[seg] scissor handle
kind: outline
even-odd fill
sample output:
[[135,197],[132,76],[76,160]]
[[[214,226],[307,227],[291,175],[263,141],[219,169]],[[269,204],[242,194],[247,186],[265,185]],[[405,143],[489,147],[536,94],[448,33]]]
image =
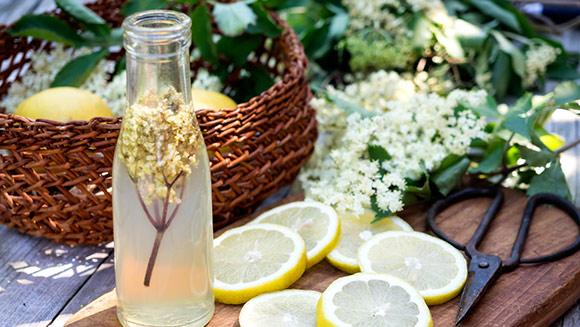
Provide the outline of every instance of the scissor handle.
[[[500,208],[503,202],[504,196],[503,191],[496,187],[482,187],[478,188],[467,188],[457,192],[443,199],[436,201],[430,209],[427,216],[427,222],[430,229],[440,238],[446,241],[458,249],[465,251],[469,255],[477,253],[476,247],[478,246]],[[478,197],[492,197],[493,201],[469,242],[465,245],[458,243],[442,232],[435,222],[436,216],[445,209],[454,204],[469,199]]]
[[[522,220],[509,260],[504,263],[504,269],[509,270],[513,269],[521,263],[525,264],[547,262],[559,260],[574,253],[580,249],[580,212],[576,206],[569,201],[562,197],[551,193],[539,193],[530,198],[525,208]],[[579,233],[574,243],[571,244],[563,249],[548,255],[532,258],[521,258],[525,243],[535,210],[540,204],[551,204],[567,213],[572,218],[579,228]]]

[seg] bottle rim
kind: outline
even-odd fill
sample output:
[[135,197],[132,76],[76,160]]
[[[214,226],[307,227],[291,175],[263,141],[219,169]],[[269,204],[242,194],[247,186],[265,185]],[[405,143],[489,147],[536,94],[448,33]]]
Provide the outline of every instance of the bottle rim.
[[168,10],[149,10],[132,14],[125,19],[122,26],[125,39],[129,38],[143,42],[152,43],[166,43],[175,42],[184,39],[191,42],[191,19],[185,14],[180,12]]

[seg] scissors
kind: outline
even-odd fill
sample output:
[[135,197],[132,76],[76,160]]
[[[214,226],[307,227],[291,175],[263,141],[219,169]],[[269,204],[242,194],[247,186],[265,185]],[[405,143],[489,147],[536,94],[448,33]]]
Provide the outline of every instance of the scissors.
[[[455,324],[459,325],[493,283],[501,274],[513,271],[521,264],[533,264],[556,261],[572,254],[580,249],[580,234],[572,244],[554,253],[534,258],[521,258],[522,253],[531,223],[535,209],[541,204],[551,204],[567,213],[580,229],[580,212],[571,202],[560,196],[550,193],[539,193],[529,198],[525,208],[522,220],[509,259],[504,261],[498,256],[480,252],[476,249],[483,239],[493,220],[496,216],[504,200],[504,195],[501,189],[494,187],[483,187],[481,188],[468,188],[457,192],[444,199],[436,201],[428,213],[427,220],[429,228],[439,237],[452,245],[456,248],[465,252],[470,259],[467,281],[463,290]],[[464,245],[456,242],[442,232],[435,222],[435,217],[446,208],[456,203],[476,197],[489,197],[493,199],[471,239]]]

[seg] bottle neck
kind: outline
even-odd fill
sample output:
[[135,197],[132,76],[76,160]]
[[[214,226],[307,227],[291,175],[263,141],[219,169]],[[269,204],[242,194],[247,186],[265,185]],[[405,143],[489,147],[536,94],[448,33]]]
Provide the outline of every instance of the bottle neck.
[[124,45],[126,52],[127,90],[127,108],[146,97],[157,97],[167,93],[170,88],[176,91],[186,104],[191,103],[191,87],[189,63],[189,48],[191,44],[191,20],[187,15],[172,11],[159,10],[137,13],[126,18],[123,24],[124,34]]

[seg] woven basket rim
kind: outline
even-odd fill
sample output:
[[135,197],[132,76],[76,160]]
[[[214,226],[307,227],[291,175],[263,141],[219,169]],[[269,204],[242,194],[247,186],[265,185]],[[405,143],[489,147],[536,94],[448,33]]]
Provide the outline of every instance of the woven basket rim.
[[[269,88],[261,93],[254,96],[246,102],[238,103],[235,108],[224,108],[217,110],[204,109],[196,110],[196,114],[206,111],[210,111],[220,116],[224,116],[228,113],[244,108],[248,108],[260,101],[261,97],[274,94],[274,89],[292,81],[293,77],[303,75],[307,67],[307,63],[299,59],[305,56],[303,47],[299,47],[288,47],[288,65],[286,70],[278,82],[276,82]],[[113,117],[106,117],[96,116],[88,120],[73,120],[64,122],[47,119],[33,119],[11,113],[0,112],[0,118],[14,119],[28,124],[37,125],[66,126],[70,125],[83,126],[110,121],[112,123],[116,123],[123,116]],[[270,16],[282,27],[283,31],[277,38],[282,38],[284,34],[288,34],[284,39],[289,41],[293,39],[299,39],[295,32],[276,12],[269,10]],[[0,24],[0,35],[6,33],[6,30],[13,26],[16,22],[9,24]],[[58,12],[57,9],[43,13],[53,15]],[[21,36],[15,37],[9,36],[15,39],[24,39],[28,36]]]

